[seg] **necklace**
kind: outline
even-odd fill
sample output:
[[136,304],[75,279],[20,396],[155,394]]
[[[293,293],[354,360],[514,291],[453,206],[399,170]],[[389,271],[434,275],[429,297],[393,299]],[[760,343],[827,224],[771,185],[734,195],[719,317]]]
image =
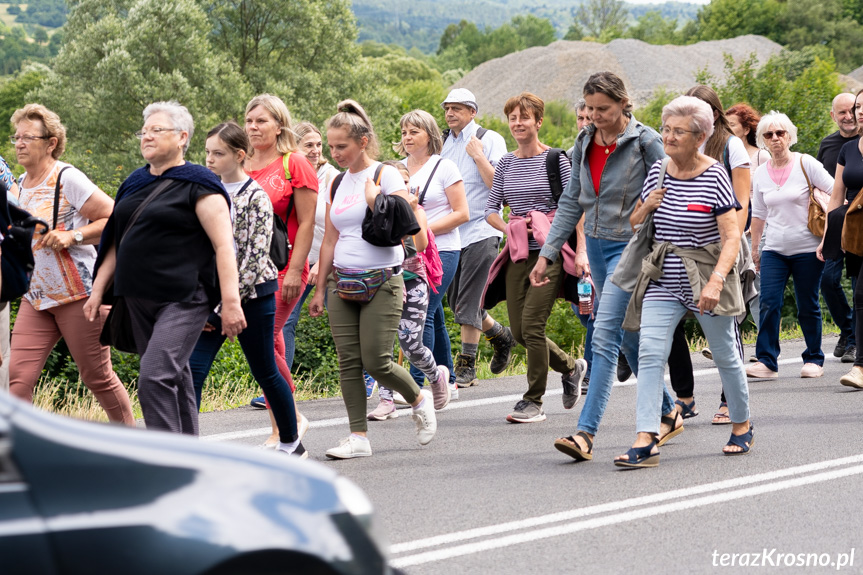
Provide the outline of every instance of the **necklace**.
[[781,168],[777,168],[774,161],[768,162],[768,172],[776,187],[777,192],[787,181],[793,167],[793,161],[789,161],[786,165]]
[[611,143],[607,142],[603,136],[602,131],[598,129],[597,132],[603,147],[606,155],[610,154],[610,147],[616,143],[616,136],[613,137]]

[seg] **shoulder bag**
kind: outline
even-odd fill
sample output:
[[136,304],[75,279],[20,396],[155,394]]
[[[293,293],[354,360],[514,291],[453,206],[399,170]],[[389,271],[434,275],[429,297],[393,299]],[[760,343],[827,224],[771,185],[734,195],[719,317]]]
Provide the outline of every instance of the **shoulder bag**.
[[818,189],[813,186],[803,165],[803,157],[801,154],[800,159],[800,166],[807,183],[810,194],[807,223],[808,228],[812,234],[819,238],[824,236],[825,224],[827,209],[827,205],[829,201],[829,195]]

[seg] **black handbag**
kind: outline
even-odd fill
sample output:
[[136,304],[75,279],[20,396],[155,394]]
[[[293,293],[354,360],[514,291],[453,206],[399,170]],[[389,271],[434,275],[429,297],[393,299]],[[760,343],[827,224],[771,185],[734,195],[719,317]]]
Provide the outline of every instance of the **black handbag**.
[[[135,342],[131,318],[125,298],[121,296],[115,296],[113,305],[100,334],[100,344],[110,346],[122,352],[129,353],[140,353]],[[122,239],[134,225],[142,212],[155,198],[172,184],[174,180],[166,179],[150,193],[132,214],[123,233],[117,240],[117,254]],[[113,283],[108,289],[113,290]]]

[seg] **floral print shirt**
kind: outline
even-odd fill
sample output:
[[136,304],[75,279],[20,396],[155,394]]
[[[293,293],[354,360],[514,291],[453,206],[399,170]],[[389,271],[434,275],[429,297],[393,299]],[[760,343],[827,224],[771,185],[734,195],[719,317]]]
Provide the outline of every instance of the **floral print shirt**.
[[[241,302],[261,296],[275,292],[278,272],[270,257],[270,248],[273,226],[273,207],[268,195],[254,179],[250,178],[245,181],[225,185],[232,200],[233,223]],[[258,286],[272,282],[272,289],[260,293]]]

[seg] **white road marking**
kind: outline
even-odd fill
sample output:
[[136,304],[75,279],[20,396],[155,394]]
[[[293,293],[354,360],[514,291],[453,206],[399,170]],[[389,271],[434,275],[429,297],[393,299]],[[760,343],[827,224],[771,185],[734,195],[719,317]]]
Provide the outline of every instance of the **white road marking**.
[[699,493],[721,490],[756,482],[769,482],[764,484],[648,507],[560,525],[417,554],[398,558],[391,561],[392,566],[400,568],[448,559],[574,533],[700,507],[722,503],[846,477],[863,474],[863,464],[780,481],[775,479],[853,463],[863,462],[863,455],[844,458],[751,476],[723,481],[696,487],[595,506],[494,526],[465,531],[392,546],[391,553],[396,554],[415,549],[439,545],[470,537],[480,537],[479,532],[483,530],[490,534],[519,530],[532,526],[606,512],[612,512],[635,506],[649,504]]
[[[457,410],[489,405],[513,403],[523,398],[521,394],[511,394],[481,399],[451,402],[443,411]],[[199,440],[212,442],[227,441],[255,437],[265,437],[270,435],[272,431],[271,426],[202,436]],[[339,417],[310,422],[310,428],[314,429],[349,425],[348,417]],[[718,374],[718,370],[714,368],[700,369],[693,372],[694,377]],[[614,387],[626,387],[636,385],[637,379],[632,377],[625,382],[615,382]],[[800,358],[790,358],[777,361],[781,365],[801,362]],[[554,396],[563,394],[561,389],[546,390],[546,396]],[[664,379],[670,379],[667,374]]]

